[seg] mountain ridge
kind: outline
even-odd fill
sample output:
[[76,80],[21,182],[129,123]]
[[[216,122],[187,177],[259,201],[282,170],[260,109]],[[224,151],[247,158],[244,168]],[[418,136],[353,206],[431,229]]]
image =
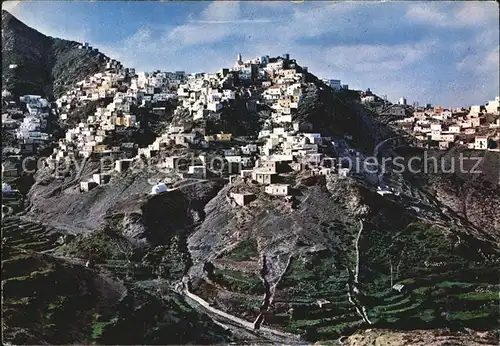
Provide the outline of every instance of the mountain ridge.
[[[52,99],[60,96],[76,82],[85,78],[90,75],[104,70],[106,61],[110,59],[103,54],[95,51],[88,51],[84,49],[79,49],[81,43],[47,36],[34,29],[27,26],[6,10],[2,10],[2,86],[4,90],[9,90],[16,98],[25,94],[38,94]],[[12,69],[12,65],[18,66]]]

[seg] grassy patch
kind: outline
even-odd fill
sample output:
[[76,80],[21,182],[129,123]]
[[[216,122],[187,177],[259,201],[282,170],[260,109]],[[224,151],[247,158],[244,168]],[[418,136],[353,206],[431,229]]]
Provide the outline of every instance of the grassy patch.
[[445,281],[440,283],[439,284],[438,282],[437,287],[446,288],[469,288],[475,286],[475,284],[463,282],[457,282]]
[[93,321],[90,338],[95,342],[95,341],[99,340],[103,332],[107,325],[114,323],[118,320],[117,319],[116,317],[108,321],[100,321],[101,315],[97,313],[93,313]]
[[465,300],[480,300],[478,301],[487,300],[499,300],[500,298],[499,293],[497,292],[470,292],[468,293],[458,294],[457,298]]
[[447,319],[451,321],[464,321],[476,319],[480,318],[489,317],[491,313],[484,311],[462,311],[458,312],[450,313]]
[[261,294],[265,292],[263,284],[259,278],[254,275],[241,273],[236,271],[216,268],[214,271],[214,276],[216,281],[220,284],[233,291],[243,293],[248,293]]
[[246,261],[254,259],[258,257],[259,255],[257,243],[255,239],[248,239],[241,242],[228,254],[228,258],[233,260],[240,261]]
[[413,316],[419,318],[424,321],[427,322],[429,322],[435,319],[435,310],[431,309],[428,309],[424,310]]
[[102,334],[102,333],[108,322],[95,322],[92,328],[91,339],[95,340],[99,339]]

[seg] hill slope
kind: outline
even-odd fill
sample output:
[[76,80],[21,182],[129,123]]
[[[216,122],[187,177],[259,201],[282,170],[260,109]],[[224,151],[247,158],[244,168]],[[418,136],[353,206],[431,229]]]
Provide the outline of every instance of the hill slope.
[[[16,97],[25,94],[39,94],[50,98],[59,96],[75,82],[83,79],[89,75],[96,73],[104,69],[106,58],[104,54],[94,51],[88,51],[78,48],[79,42],[65,40],[46,36],[34,29],[30,28],[6,11],[2,9],[2,82],[3,88],[9,90]],[[15,68],[8,68],[13,64],[18,66]]]

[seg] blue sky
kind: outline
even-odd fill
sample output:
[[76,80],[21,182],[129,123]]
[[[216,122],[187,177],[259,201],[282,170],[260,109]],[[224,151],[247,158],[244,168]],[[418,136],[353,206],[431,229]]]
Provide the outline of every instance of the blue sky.
[[119,59],[127,66],[142,70],[184,70],[190,72],[211,72],[234,64],[237,53],[241,52],[244,59],[267,54],[272,56],[288,53],[320,77],[340,79],[352,88],[367,88],[394,101],[404,95],[410,102],[431,103],[446,106],[458,106],[485,103],[499,94],[499,5],[495,2],[318,2],[294,3],[290,1],[266,2],[229,1],[217,2],[115,2],[31,1],[27,2],[7,1],[2,6],[28,25],[47,35],[89,43],[111,57]]

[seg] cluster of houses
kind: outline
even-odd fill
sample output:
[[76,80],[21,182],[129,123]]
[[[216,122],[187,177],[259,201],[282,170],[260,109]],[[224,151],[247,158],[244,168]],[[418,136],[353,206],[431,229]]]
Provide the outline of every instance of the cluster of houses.
[[[335,164],[339,158],[338,154],[334,149],[338,142],[330,137],[325,137],[318,133],[309,132],[312,125],[295,123],[293,130],[287,131],[281,127],[276,127],[269,131],[261,131],[259,138],[263,141],[263,145],[252,147],[255,153],[254,164],[250,167],[240,164],[239,176],[244,179],[249,179],[263,186],[263,191],[268,195],[285,197],[287,201],[291,203],[291,197],[293,189],[287,178],[296,173],[305,173],[312,176],[317,175],[329,175],[334,174],[341,178],[347,177],[351,170]],[[241,191],[239,192],[231,192],[229,197],[237,204],[243,206],[249,204],[258,197],[254,193]],[[231,157],[225,157],[229,161]]]
[[337,91],[343,90],[347,90],[349,89],[347,84],[341,84],[341,80],[333,79],[329,79],[323,78],[322,81],[324,84],[328,86]]
[[[40,150],[51,144],[52,135],[48,133],[48,127],[50,120],[49,114],[53,112],[47,100],[38,95],[25,95],[20,97],[19,100],[13,100],[12,96],[9,92],[4,90],[2,93],[2,128],[11,135],[10,139],[6,138],[2,139],[3,144],[8,144],[2,147],[2,179],[7,180],[15,179],[21,176],[23,168],[23,157],[35,154]],[[34,161],[26,166],[30,166]]]
[[[12,132],[15,136],[20,146],[23,153],[30,154],[35,152],[37,145],[46,143],[51,137],[46,131],[49,116],[51,111],[50,104],[47,100],[38,95],[24,95],[19,98],[19,103],[13,100],[4,102],[4,108],[5,112],[2,115],[2,127]],[[2,96],[9,96],[6,92],[2,92]]]
[[[331,138],[323,137],[318,133],[312,133],[312,125],[308,123],[294,123],[292,119],[293,111],[297,109],[302,98],[307,68],[301,68],[286,53],[282,57],[274,58],[263,56],[243,63],[239,54],[235,65],[230,69],[223,69],[215,74],[197,74],[189,76],[186,83],[179,86],[177,94],[180,102],[177,111],[188,111],[193,120],[210,117],[220,119],[219,111],[241,93],[252,94],[252,89],[248,87],[237,93],[234,87],[235,80],[240,85],[257,85],[261,88],[258,93],[254,92],[253,98],[257,104],[265,104],[272,110],[271,115],[265,125],[266,130],[261,131],[256,142],[224,149],[222,155],[230,173],[236,173],[245,178],[250,178],[264,186],[267,193],[274,195],[286,196],[290,194],[290,185],[280,183],[280,173],[292,171],[300,171],[306,167],[314,168],[310,174],[327,174],[336,172],[345,177],[348,173],[348,169],[337,170],[330,165],[322,166],[322,162],[329,157],[321,152],[324,147],[331,147]],[[211,141],[231,143],[231,134],[221,134],[198,136],[192,133],[184,133],[183,126],[170,126],[167,132],[158,138],[149,147],[139,149],[139,154],[149,158],[158,155],[162,147],[173,141],[178,145],[196,145],[202,148],[208,148]],[[207,163],[201,158],[201,165],[189,166],[188,176],[199,169],[198,177],[204,177],[207,173]],[[164,162],[165,167],[174,169],[176,161],[183,157],[171,157]],[[348,88],[342,85],[338,90]]]
[[360,93],[360,102],[371,107],[383,116],[388,116],[394,119],[393,123],[397,128],[410,136],[417,147],[433,147],[445,150],[453,146],[463,146],[469,149],[498,151],[500,138],[500,96],[490,101],[485,105],[474,105],[468,108],[445,108],[438,106],[433,107],[429,104],[424,107],[416,105],[411,106],[406,104],[406,100],[403,96],[397,104],[388,104],[387,100],[382,99],[374,94],[369,90]]
[[440,149],[445,150],[454,145],[459,145],[467,147],[468,149],[483,150],[499,150],[497,142],[500,140],[500,97],[496,97],[496,99],[488,102],[487,106],[472,106],[468,109],[459,108],[455,109],[448,109],[440,107],[415,107],[411,116],[406,116],[396,121],[397,126],[401,129],[412,135],[417,145],[421,147],[428,146],[432,144]]
[[234,81],[228,71],[228,69],[223,69],[216,74],[198,73],[190,75],[184,83],[180,84],[177,90],[177,96],[180,102],[175,112],[187,111],[193,120],[211,118],[215,120],[220,120],[220,112],[225,103],[235,99],[236,95],[234,88]]
[[[305,74],[296,70],[295,60],[290,60],[286,53],[283,57],[271,58],[264,56],[244,62],[239,54],[235,65],[231,68],[224,68],[214,74],[200,73],[190,75],[184,84],[180,84],[176,94],[180,100],[177,111],[186,111],[192,116],[193,120],[204,119],[210,119],[217,120],[221,119],[221,112],[225,105],[232,102],[238,96],[247,98],[246,107],[250,110],[255,110],[258,103],[269,104],[273,109],[273,120],[278,122],[287,120],[291,121],[291,109],[297,108],[301,95],[301,84],[304,80]],[[243,86],[239,96],[236,85]],[[259,90],[255,89],[258,85]]]
[[16,137],[26,143],[31,143],[44,142],[49,140],[50,136],[48,133],[44,132],[47,124],[47,118],[49,117],[50,109],[50,103],[45,99],[38,95],[26,95],[20,97],[20,102],[25,104],[28,112],[16,132]]
[[[295,120],[294,115],[303,99],[303,93],[307,85],[307,67],[300,67],[287,53],[280,57],[261,56],[244,62],[239,54],[233,67],[222,69],[216,73],[198,73],[187,75],[184,71],[169,72],[155,71],[150,73],[138,72],[131,68],[125,68],[116,60],[108,60],[104,71],[93,75],[80,82],[56,101],[59,116],[62,121],[70,121],[69,113],[94,101],[102,102],[93,113],[68,130],[46,161],[53,170],[61,162],[73,158],[86,158],[113,157],[114,170],[119,173],[127,171],[138,160],[156,158],[153,162],[160,167],[177,171],[181,162],[186,162],[181,178],[205,179],[216,171],[212,158],[216,156],[223,158],[224,174],[252,180],[263,186],[263,192],[276,196],[290,196],[293,192],[288,177],[292,172],[314,175],[336,174],[341,178],[347,177],[351,170],[332,164],[340,157],[336,150],[339,140],[314,132],[312,124]],[[401,130],[411,134],[420,145],[435,143],[443,150],[453,144],[462,144],[474,149],[488,149],[490,139],[498,137],[500,122],[498,97],[484,106],[474,106],[469,109],[444,109],[440,107],[409,107],[403,97],[397,104],[390,104],[368,91],[359,93],[361,103],[378,107],[378,113],[396,118],[394,122]],[[131,134],[141,129],[142,113],[161,114],[172,100],[177,100],[176,114],[181,112],[193,121],[206,120],[217,121],[228,115],[223,112],[237,100],[245,101],[247,110],[267,109],[270,113],[257,137],[244,141],[234,141],[232,133],[219,133],[207,134],[205,128],[188,128],[182,124],[172,124],[148,146],[143,148],[132,142],[115,143],[108,139],[118,134]],[[9,120],[19,114],[24,117],[16,132],[17,137],[27,143],[48,140],[50,136],[43,132],[50,109],[49,103],[39,96],[27,95],[19,100],[26,105],[27,113],[13,104],[5,115]],[[110,181],[112,172],[103,172],[80,184],[81,191],[89,191]],[[203,152],[194,159],[186,161],[186,155],[171,156],[169,149],[173,147],[196,148]],[[256,198],[251,193],[233,192],[230,197],[239,205],[246,205]],[[323,83],[336,91],[348,90],[348,86],[335,79],[324,79]],[[156,194],[167,191],[164,183],[158,183],[151,192]],[[386,189],[379,188],[378,194],[387,194]],[[82,49],[93,50],[86,44],[82,44]]]
[[[109,61],[106,70],[82,81],[56,101],[61,119],[66,120],[70,111],[89,102],[104,99],[110,100],[106,107],[97,107],[95,113],[67,131],[65,138],[60,140],[57,147],[47,161],[50,167],[55,167],[57,162],[72,157],[88,157],[111,156],[116,159],[114,169],[117,173],[127,171],[137,159],[161,157],[157,164],[161,168],[176,170],[185,157],[165,155],[166,149],[173,146],[207,149],[222,145],[218,153],[222,156],[226,174],[249,178],[263,185],[266,193],[279,196],[289,196],[291,191],[290,185],[282,183],[282,174],[289,172],[298,172],[308,167],[313,175],[337,173],[343,177],[347,176],[349,169],[333,167],[327,160],[333,158],[322,152],[327,148],[332,148],[332,139],[312,132],[312,124],[293,122],[292,114],[299,106],[306,83],[307,68],[298,66],[286,53],[282,57],[272,58],[264,56],[244,62],[239,54],[233,68],[223,69],[214,74],[200,73],[188,75],[181,71],[171,72],[136,73],[134,69],[126,69],[114,61]],[[233,144],[232,133],[205,134],[204,129],[187,131],[182,125],[172,125],[150,145],[139,149],[135,143],[123,143],[119,146],[105,145],[106,138],[120,132],[137,130],[141,121],[135,113],[141,107],[160,111],[170,99],[178,99],[176,112],[184,112],[194,121],[200,119],[220,119],[224,107],[231,104],[237,97],[245,98],[247,109],[255,110],[258,104],[266,105],[272,112],[265,125],[266,130],[260,132],[257,139],[239,145]],[[207,155],[199,155],[194,162],[186,166],[182,177],[204,179],[215,170],[207,151]],[[106,184],[110,178],[109,173],[101,173],[80,184],[81,191],[89,191],[99,185]],[[336,91],[349,88],[337,80],[327,80]],[[152,193],[164,192],[164,186],[160,183],[153,187]]]
[[137,130],[141,124],[138,112],[141,108],[152,112],[165,111],[166,102],[176,97],[176,90],[186,77],[184,71],[172,72],[135,73],[135,68],[125,68],[118,62],[114,60],[109,60],[105,71],[91,76],[77,83],[75,88],[70,90],[56,101],[60,114],[61,120],[68,120],[68,113],[76,108],[81,107],[91,101],[107,99],[109,103],[104,107],[96,107],[95,113],[68,130],[64,139],[59,140],[58,146],[47,160],[49,166],[53,167],[60,161],[70,157],[111,156],[132,158],[137,152],[137,144],[127,142],[117,146],[106,144],[106,139],[117,134],[130,134]]

